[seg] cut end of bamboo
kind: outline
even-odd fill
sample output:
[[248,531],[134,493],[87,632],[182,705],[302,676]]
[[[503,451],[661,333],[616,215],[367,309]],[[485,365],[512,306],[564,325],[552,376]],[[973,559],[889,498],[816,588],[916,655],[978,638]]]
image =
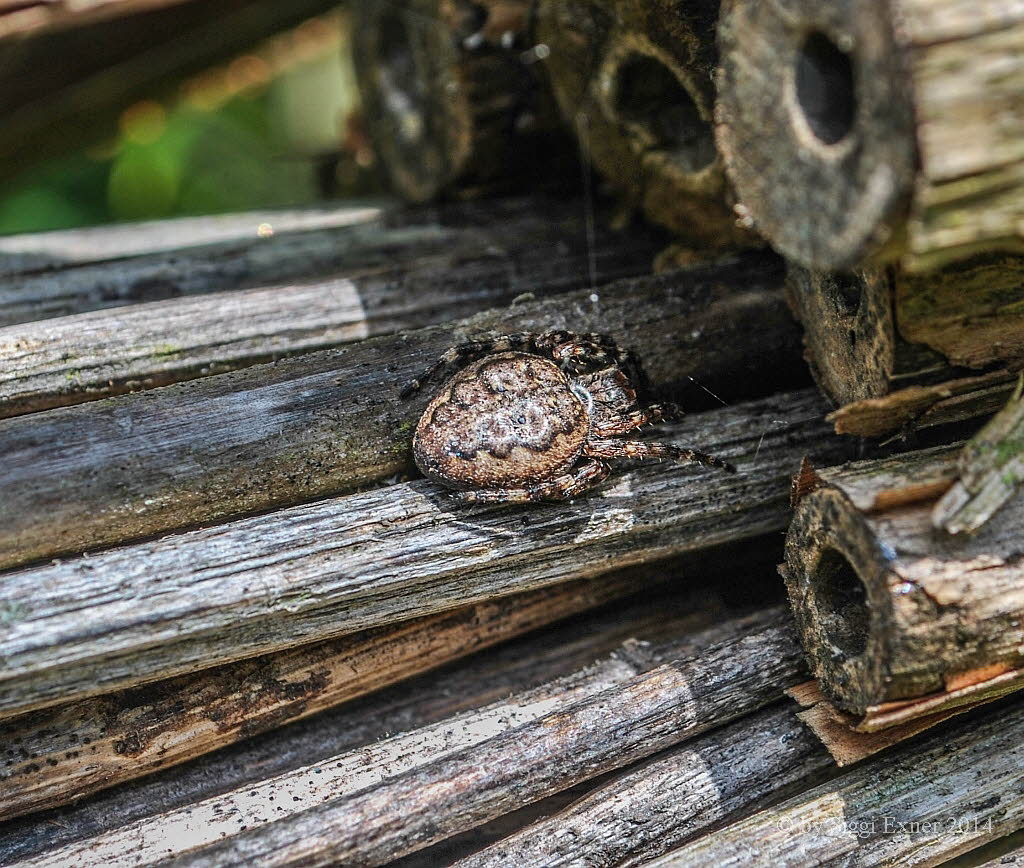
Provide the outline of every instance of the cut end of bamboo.
[[[934,529],[931,514],[938,499],[948,490],[957,471],[956,450],[945,447],[819,470],[821,485],[798,503],[786,542],[784,576],[803,644],[824,694],[843,711],[867,720],[917,702],[912,717],[987,698],[1007,688],[1008,674],[1024,666],[1022,565],[1019,553],[1019,530],[1024,512],[1024,501],[1011,501],[974,535],[953,536]],[[905,719],[888,716],[893,724]]]
[[857,265],[891,241],[903,218],[911,195],[916,160],[912,103],[886,4],[827,4],[806,0],[780,5],[748,0],[723,3],[719,33],[721,55],[718,73],[717,142],[740,200],[760,232],[781,252],[808,267],[839,270]]
[[624,36],[609,51],[598,74],[599,91],[606,115],[617,116],[629,137],[640,146],[660,150],[666,162],[681,174],[695,176],[714,164],[717,157],[712,129],[706,113],[697,102],[706,103],[705,97],[697,92],[685,70],[672,58],[647,41],[634,35],[632,39]]
[[539,75],[536,52],[527,46],[526,31],[530,9],[526,0],[487,0],[477,3],[447,3],[436,0],[367,0],[353,6],[353,56],[366,119],[381,162],[394,190],[408,201],[423,202],[449,194],[481,193],[509,189],[527,172],[535,178],[541,165],[566,173],[573,150],[557,119],[555,106]]
[[758,246],[762,243],[734,213],[713,133],[716,4],[695,4],[682,10],[678,4],[634,2],[630,0],[598,0],[583,7],[560,0],[540,0],[534,38],[549,49],[546,66],[561,113],[576,129],[581,149],[599,171],[652,221],[707,250]]
[[867,529],[860,524],[856,509],[834,490],[818,490],[804,497],[796,514],[787,539],[787,566],[784,575],[803,643],[816,676],[821,680],[825,693],[845,710],[865,710],[886,678],[877,610],[887,604],[883,589],[872,579],[884,576],[886,565],[883,553],[871,544]]

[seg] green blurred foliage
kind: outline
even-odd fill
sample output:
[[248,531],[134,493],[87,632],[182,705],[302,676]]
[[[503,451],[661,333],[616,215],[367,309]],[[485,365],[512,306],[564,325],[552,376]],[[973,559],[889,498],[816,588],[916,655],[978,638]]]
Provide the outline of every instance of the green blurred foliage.
[[[323,196],[324,154],[338,150],[343,136],[344,118],[358,105],[350,64],[342,59],[345,46],[334,44],[317,56],[305,56],[262,85],[208,100],[189,98],[187,87],[173,103],[144,101],[124,111],[117,142],[80,149],[36,168],[0,190],[0,234],[49,230],[128,220],[138,220],[307,204]],[[345,195],[345,189],[332,189],[334,195]]]
[[317,199],[314,170],[308,157],[291,158],[279,150],[271,134],[266,95],[237,96],[210,113],[183,104],[171,110],[161,133],[153,142],[140,142],[122,137],[111,156],[95,157],[81,152],[49,163],[0,193],[0,233],[36,231],[108,222],[303,204]]

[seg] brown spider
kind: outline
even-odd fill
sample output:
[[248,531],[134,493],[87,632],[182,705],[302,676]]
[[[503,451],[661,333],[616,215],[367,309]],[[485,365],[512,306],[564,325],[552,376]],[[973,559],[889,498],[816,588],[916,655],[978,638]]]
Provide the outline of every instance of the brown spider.
[[414,462],[425,476],[457,491],[457,498],[472,502],[519,502],[569,499],[604,480],[610,472],[609,459],[664,458],[684,462],[695,462],[736,473],[734,466],[714,456],[668,444],[612,438],[666,418],[668,409],[658,405],[639,407],[633,382],[643,383],[643,373],[634,354],[621,351],[610,337],[598,334],[581,335],[558,331],[540,334],[522,333],[474,341],[447,350],[434,365],[401,392],[407,398],[445,367],[469,365],[453,375],[427,407],[418,423],[413,442]]

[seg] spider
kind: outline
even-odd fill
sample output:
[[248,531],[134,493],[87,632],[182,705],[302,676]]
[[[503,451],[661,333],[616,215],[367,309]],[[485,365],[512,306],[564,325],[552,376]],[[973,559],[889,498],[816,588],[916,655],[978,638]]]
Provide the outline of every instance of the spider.
[[611,337],[599,334],[578,335],[564,330],[544,333],[521,333],[474,341],[449,349],[424,373],[401,392],[406,398],[446,367],[461,367],[428,405],[418,423],[412,444],[415,463],[425,476],[457,491],[455,496],[467,502],[522,502],[570,499],[605,479],[610,472],[609,460],[655,458],[698,463],[736,473],[734,466],[712,455],[667,444],[614,438],[668,417],[670,408],[659,405],[640,408],[634,384],[643,385],[645,378],[635,354],[620,350]]

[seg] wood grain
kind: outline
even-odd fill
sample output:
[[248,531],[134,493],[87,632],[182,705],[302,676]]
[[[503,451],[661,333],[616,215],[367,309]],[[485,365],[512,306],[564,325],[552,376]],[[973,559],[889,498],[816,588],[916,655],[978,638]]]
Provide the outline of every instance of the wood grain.
[[[401,275],[405,267],[425,275],[431,266],[437,269],[433,292],[443,287],[444,268],[457,265],[464,254],[482,270],[476,279],[465,270],[463,279],[516,284],[520,268],[526,277],[519,291],[524,293],[548,282],[559,284],[575,278],[577,287],[589,279],[589,251],[583,203],[571,197],[526,196],[492,201],[487,206],[465,203],[395,212],[347,225],[280,233],[262,237],[255,230],[242,237],[203,244],[187,233],[182,247],[172,220],[166,230],[173,249],[141,250],[138,228],[110,229],[100,239],[110,252],[125,244],[126,258],[114,256],[113,261],[91,262],[72,252],[63,263],[39,263],[0,282],[0,326],[138,303],[227,290],[358,273]],[[595,254],[599,280],[642,273],[648,253],[652,256],[657,244],[640,230],[620,234],[606,229],[602,213],[595,220]]]
[[[729,634],[707,630],[714,624],[732,623],[718,592],[712,588],[723,569],[735,569],[736,551],[728,552],[728,561],[703,562],[695,580],[686,582],[684,591],[646,593],[480,652],[436,670],[267,733],[249,738],[173,769],[157,772],[65,807],[7,821],[0,836],[0,863],[33,859],[43,852],[86,839],[114,834],[127,825],[160,814],[181,813],[230,791],[249,792],[254,786],[398,734],[415,731],[534,689],[602,661],[626,640],[662,643],[672,640],[682,653],[695,653],[709,642],[726,640]],[[770,565],[760,560],[739,559],[746,571],[763,581],[770,579]],[[687,573],[685,565],[670,561],[654,568],[672,582]],[[92,743],[77,749],[91,754]]]
[[1023,373],[1007,405],[967,442],[958,458],[958,478],[932,509],[932,524],[948,533],[973,533],[986,523],[1009,500],[1017,494],[1024,482],[1024,379]]
[[[209,271],[218,254],[207,247],[205,260],[196,252],[169,254],[163,279],[173,295],[175,280],[187,281],[200,293],[0,328],[0,418],[215,374],[364,338],[438,323],[508,302],[527,291],[542,296],[584,286],[592,275],[582,203],[568,203],[560,208],[533,215],[498,216],[475,226],[446,226],[428,219],[420,226],[387,228],[379,222],[359,226],[337,241],[348,257],[323,249],[324,255],[339,257],[328,278],[210,293],[200,280],[207,275],[213,288],[223,284]],[[596,235],[592,277],[598,283],[648,272],[656,246],[643,231],[601,232]],[[157,263],[151,258],[64,272],[64,280],[78,280],[84,294],[108,281],[138,282]],[[252,247],[249,280],[257,279],[265,265],[270,274],[318,267],[316,256],[305,257],[300,237],[293,237],[291,247],[274,251],[292,262],[265,262],[266,250]]]
[[796,718],[794,707],[787,703],[750,715],[726,727],[717,729],[621,774],[550,817],[541,820],[456,863],[459,868],[498,868],[513,864],[532,864],[556,868],[580,863],[625,866],[642,865],[710,829],[750,813],[798,786],[803,786],[834,768],[831,758],[813,734]]
[[[204,815],[191,814],[187,824],[209,844],[183,834],[163,835],[151,854],[172,847],[182,855],[167,861],[205,865],[251,860],[261,864],[344,864],[379,865],[537,799],[700,734],[771,702],[803,672],[801,654],[785,613],[777,610],[732,628],[733,638],[684,659],[674,657],[670,646],[628,644],[613,658],[531,695],[511,697],[508,701],[441,724],[439,730],[414,733],[318,765],[322,772],[275,783],[278,795],[295,794],[300,802],[286,799],[281,811],[267,811],[269,822],[238,831],[262,813],[257,809],[229,815],[218,827],[237,832],[219,841]],[[145,838],[136,829],[125,838],[134,843]],[[57,852],[51,858],[68,860],[73,854]],[[167,831],[167,817],[158,826]]]
[[1016,373],[1024,364],[1024,321],[1016,311],[1024,297],[1021,279],[1022,258],[1004,255],[984,255],[923,275],[911,275],[899,269],[871,267],[844,274],[808,270],[791,263],[787,277],[788,299],[804,330],[805,354],[818,385],[839,408],[830,416],[838,433],[875,437],[956,422],[995,412],[1012,389]]
[[669,439],[695,444],[726,457],[740,468],[737,476],[664,463],[625,473],[579,501],[527,509],[460,507],[434,484],[419,481],[291,508],[219,526],[6,574],[1,588],[7,627],[0,646],[6,665],[0,676],[0,713],[4,715],[103,692],[486,599],[606,572],[612,569],[783,529],[789,519],[789,479],[807,453],[823,464],[845,456],[848,446],[829,436],[820,419],[822,407],[816,393],[790,393],[694,416],[667,432]]
[[1010,501],[973,535],[950,535],[934,529],[930,515],[937,499],[951,486],[957,475],[956,448],[940,448],[818,471],[819,487],[800,501],[787,537],[785,574],[792,604],[815,673],[826,695],[844,710],[857,715],[873,713],[892,701],[930,697],[1022,667],[1024,595],[1024,564],[1021,559],[1020,528],[1024,519],[1024,498]]
[[888,4],[822,4],[807,0],[781,6],[749,0],[732,0],[724,5],[719,32],[721,50],[716,135],[730,176],[753,223],[781,252],[808,267],[841,271],[873,261],[897,261],[913,272],[925,271],[993,249],[1021,252],[1024,208],[1024,115],[1018,102],[1024,79],[1020,48],[1024,37],[1024,11],[1011,0],[992,0],[969,8],[963,0],[896,0]]
[[[916,155],[912,88],[906,74],[887,5],[871,3],[820,3],[815,0],[795,0],[782,6],[757,0],[724,0],[718,30],[720,57],[717,73],[716,140],[737,195],[742,216],[779,251],[805,267],[834,271],[855,267],[879,246],[898,241],[891,236],[905,217],[913,185]],[[798,93],[795,78],[803,70],[805,86]],[[815,49],[829,43],[835,52]]]
[[442,326],[384,336],[168,387],[0,421],[0,568],[306,501],[369,485],[411,469],[410,444],[415,423],[431,393],[403,402],[398,390],[454,343],[483,334],[563,328],[611,333],[624,345],[640,351],[658,394],[698,408],[711,400],[690,378],[728,402],[783,386],[801,378],[796,329],[786,311],[779,286],[781,276],[759,257],[731,264],[628,281],[495,310]]
[[894,8],[913,86],[920,163],[907,228],[907,248],[901,260],[911,271],[923,271],[994,248],[1020,252],[1024,241],[1024,115],[1018,98],[1024,89],[1024,8],[1006,0],[990,0],[973,8],[962,0],[898,0]]
[[[0,820],[74,801],[88,794],[189,760],[237,741],[308,716],[549,623],[634,592],[640,575],[620,573],[506,597],[334,640],[224,666],[139,688],[20,716],[0,724],[0,743],[19,746],[14,760],[0,768]],[[657,577],[649,577],[652,591]]]
[[382,222],[385,209],[393,204],[387,200],[369,200],[349,205],[290,209],[275,209],[155,220],[0,236],[0,278],[61,267],[228,242],[236,242],[278,234],[348,226],[374,221]]
[[621,191],[626,201],[643,211],[647,218],[670,229],[687,246],[704,252],[763,243],[735,219],[733,200],[714,141],[712,119],[716,94],[712,75],[717,59],[715,32],[718,2],[677,3],[645,0],[539,0],[536,14],[535,39],[550,50],[544,63],[563,116],[578,137],[581,148],[598,171]]
[[532,5],[530,0],[365,0],[353,6],[352,52],[365,120],[376,152],[394,190],[408,201],[421,202],[443,195],[463,196],[540,185],[541,180],[579,179],[578,161],[570,138],[562,128],[528,34]]
[[1001,708],[854,768],[851,772],[700,839],[650,864],[659,868],[714,865],[733,866],[763,863],[781,866],[840,863],[851,866],[898,865],[937,865],[1024,826],[1024,710],[1019,703]]

